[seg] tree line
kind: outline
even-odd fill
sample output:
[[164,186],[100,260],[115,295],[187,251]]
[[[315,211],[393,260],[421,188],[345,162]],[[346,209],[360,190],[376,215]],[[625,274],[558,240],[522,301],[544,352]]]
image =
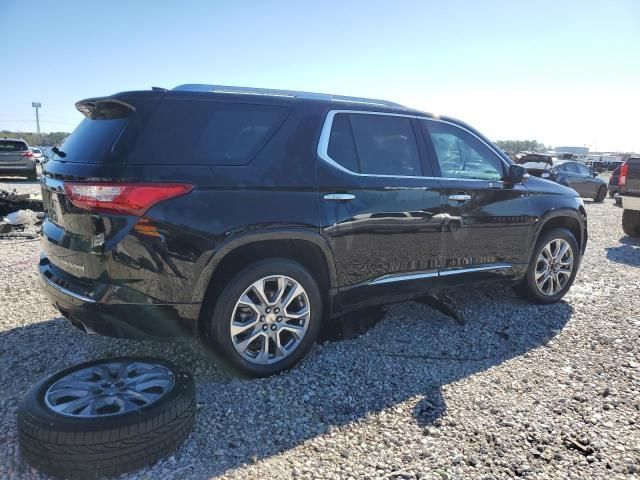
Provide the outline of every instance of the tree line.
[[514,154],[524,151],[539,152],[543,152],[546,150],[546,146],[542,143],[535,140],[497,140],[495,143],[500,149],[507,153]]
[[70,133],[68,132],[59,132],[41,133],[38,139],[38,134],[33,132],[15,132],[7,130],[2,130],[0,133],[0,138],[4,137],[13,138],[21,138],[26,141],[29,146],[34,146],[38,145],[47,146],[53,146],[61,144]]

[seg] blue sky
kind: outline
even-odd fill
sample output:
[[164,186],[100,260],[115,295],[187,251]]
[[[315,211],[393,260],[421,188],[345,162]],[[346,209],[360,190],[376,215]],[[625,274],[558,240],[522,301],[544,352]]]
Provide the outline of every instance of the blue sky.
[[426,111],[452,115],[469,122],[493,139],[537,139],[551,145],[590,145],[592,149],[640,151],[640,0],[538,0],[534,2],[450,0],[446,1],[227,1],[60,1],[0,0],[0,56],[5,74],[0,74],[0,129],[36,129],[31,101],[41,101],[42,131],[71,130],[81,118],[72,105],[81,98],[155,86],[172,87],[182,83],[211,83],[305,90],[391,99]]

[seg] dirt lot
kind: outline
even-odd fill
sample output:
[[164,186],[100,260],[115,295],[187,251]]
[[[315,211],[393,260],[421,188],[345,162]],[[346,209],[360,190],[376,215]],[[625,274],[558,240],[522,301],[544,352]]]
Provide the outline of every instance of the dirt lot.
[[[196,428],[182,448],[170,457],[127,478],[341,478],[505,478],[517,476],[554,479],[623,478],[640,477],[640,243],[623,236],[620,222],[621,212],[608,198],[603,205],[585,201],[589,217],[590,241],[577,281],[562,303],[542,308],[517,300],[507,288],[452,293],[466,321],[463,325],[422,303],[410,302],[388,306],[381,321],[357,338],[318,344],[300,367],[273,378],[249,381],[230,378],[218,371],[198,344],[172,345],[148,342],[142,343],[87,336],[69,325],[46,301],[39,288],[35,269],[40,243],[26,239],[0,240],[0,478],[43,478],[21,460],[16,437],[15,412],[24,393],[36,380],[73,363],[109,355],[148,354],[168,358],[192,370],[197,380],[199,407]],[[36,184],[13,182],[9,185],[23,191],[37,191]],[[363,311],[361,318],[375,316],[376,312]]]

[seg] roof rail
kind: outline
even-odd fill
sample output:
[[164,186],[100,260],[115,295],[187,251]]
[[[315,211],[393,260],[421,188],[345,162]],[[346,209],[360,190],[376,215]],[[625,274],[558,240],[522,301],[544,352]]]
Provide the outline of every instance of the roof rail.
[[275,96],[318,100],[335,101],[380,105],[383,106],[405,108],[404,106],[397,103],[384,100],[319,93],[298,91],[248,87],[227,86],[221,85],[191,84],[184,84],[171,89],[175,91],[205,92],[235,94],[258,95]]

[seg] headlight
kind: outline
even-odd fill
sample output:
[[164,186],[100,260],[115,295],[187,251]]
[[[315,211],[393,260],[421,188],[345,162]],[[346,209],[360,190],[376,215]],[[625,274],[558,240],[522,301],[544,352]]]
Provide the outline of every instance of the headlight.
[[575,197],[577,201],[580,205],[584,207],[584,202],[582,198],[578,196],[576,197]]

